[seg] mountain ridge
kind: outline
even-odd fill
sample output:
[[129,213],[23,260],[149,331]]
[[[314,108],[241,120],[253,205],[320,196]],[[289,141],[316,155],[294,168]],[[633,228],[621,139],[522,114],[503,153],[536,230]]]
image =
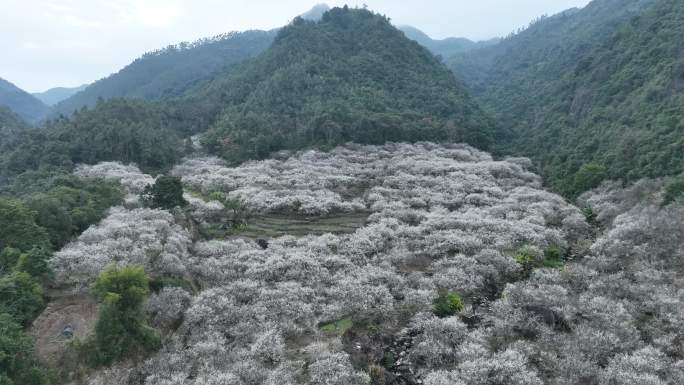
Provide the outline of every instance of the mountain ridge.
[[44,103],[29,93],[21,89],[12,83],[4,79],[0,78],[0,106],[5,106],[9,108],[20,116],[26,121],[32,123],[36,123],[47,114],[48,108]]
[[450,37],[443,39],[434,39],[418,28],[408,25],[401,25],[396,27],[403,32],[408,38],[417,42],[427,48],[436,55],[439,55],[445,59],[461,53],[467,52],[471,50],[496,44],[502,39],[495,38],[479,41],[475,41],[461,37]]
[[155,100],[177,96],[212,76],[218,70],[240,62],[259,53],[268,47],[275,35],[274,31],[251,30],[253,31],[235,32],[199,40],[193,43],[182,43],[146,53],[116,73],[95,82],[71,97],[58,103],[51,111],[51,116],[55,117],[61,114],[67,115],[85,106],[93,107],[99,98],[127,97]]
[[88,84],[84,84],[77,87],[57,87],[51,88],[45,91],[41,92],[32,93],[32,95],[41,101],[46,105],[50,107],[55,105],[63,100],[64,100],[83,90],[88,87]]

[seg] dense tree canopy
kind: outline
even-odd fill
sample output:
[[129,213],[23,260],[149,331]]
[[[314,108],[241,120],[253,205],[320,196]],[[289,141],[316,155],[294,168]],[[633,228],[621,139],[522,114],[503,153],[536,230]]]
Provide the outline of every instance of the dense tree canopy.
[[297,19],[290,25],[280,30],[273,45],[256,59],[245,63],[238,69],[214,80],[203,92],[201,99],[222,105],[223,113],[204,139],[210,149],[232,160],[264,157],[274,151],[317,145],[334,145],[341,142],[382,143],[386,141],[463,141],[485,148],[491,143],[495,135],[491,122],[470,98],[453,76],[429,51],[407,38],[384,17],[362,9],[333,8],[318,22]]
[[500,124],[513,131],[515,141],[502,144],[509,150],[537,159],[551,186],[569,195],[577,194],[574,174],[586,171],[585,164],[592,163],[605,168],[605,178],[631,180],[646,176],[652,177],[675,174],[684,169],[684,122],[681,118],[684,112],[684,61],[684,3],[676,0],[595,0],[582,10],[574,10],[540,20],[521,33],[508,38],[498,45],[473,52],[452,60],[453,70],[462,77]]
[[55,167],[69,170],[77,163],[95,163],[108,160],[117,160],[129,163],[136,163],[145,170],[158,171],[170,166],[179,158],[183,149],[181,135],[174,129],[183,124],[182,119],[157,105],[134,99],[115,99],[107,101],[102,101],[91,110],[85,109],[67,118],[62,118],[49,122],[42,128],[23,131],[21,136],[12,146],[8,145],[4,146],[0,155],[0,175],[8,177],[41,167]]

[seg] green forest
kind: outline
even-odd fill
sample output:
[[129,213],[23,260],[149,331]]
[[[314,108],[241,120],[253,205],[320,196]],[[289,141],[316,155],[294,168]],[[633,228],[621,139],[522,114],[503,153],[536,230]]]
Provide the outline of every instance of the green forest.
[[472,100],[450,72],[422,46],[409,40],[384,17],[365,10],[345,8],[333,9],[325,14],[320,22],[297,19],[279,32],[272,46],[256,59],[244,63],[236,70],[211,82],[200,94],[202,99],[220,103],[222,110],[217,121],[206,134],[204,140],[209,149],[229,159],[237,161],[253,158],[263,158],[278,150],[303,148],[316,145],[326,147],[349,141],[361,143],[383,143],[387,141],[452,141],[465,142],[487,149],[498,137],[493,123]]
[[[594,1],[582,10],[574,10],[538,20],[523,32],[509,37],[498,45],[479,50],[451,59],[450,65],[502,128],[511,133],[512,140],[499,144],[501,151],[532,157],[552,188],[569,196],[575,196],[604,179],[636,180],[640,178],[674,175],[684,168],[684,102],[682,98],[684,43],[684,3],[676,0],[630,1]],[[593,183],[585,184],[588,170],[593,170]]]

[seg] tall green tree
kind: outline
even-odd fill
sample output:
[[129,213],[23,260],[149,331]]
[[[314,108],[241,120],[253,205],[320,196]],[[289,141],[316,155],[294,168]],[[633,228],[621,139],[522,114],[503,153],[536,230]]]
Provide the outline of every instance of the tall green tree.
[[159,348],[160,337],[157,331],[147,325],[143,308],[143,304],[149,291],[149,280],[142,266],[133,266],[119,267],[113,266],[100,273],[94,286],[94,293],[100,302],[97,322],[95,328],[95,335],[79,347],[93,366],[108,365],[129,353],[135,354]]
[[142,199],[145,204],[153,208],[170,209],[177,207],[185,207],[188,203],[183,197],[183,186],[180,178],[171,176],[159,176],[154,184],[146,187],[142,194]]

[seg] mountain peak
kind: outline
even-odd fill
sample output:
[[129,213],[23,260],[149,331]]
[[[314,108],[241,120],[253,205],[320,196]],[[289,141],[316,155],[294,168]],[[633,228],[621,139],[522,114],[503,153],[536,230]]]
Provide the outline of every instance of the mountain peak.
[[331,9],[326,3],[321,3],[316,5],[310,10],[300,16],[302,19],[315,21],[319,21],[325,13]]
[[318,23],[296,21],[280,30],[272,46],[249,64],[205,87],[211,95],[197,97],[207,107],[212,99],[224,111],[204,138],[210,150],[233,161],[265,157],[282,149],[293,150],[312,145],[333,146],[340,143],[351,142],[377,144],[386,142],[414,141],[425,138],[435,141],[462,141],[485,148],[495,133],[489,121],[447,69],[426,49],[408,39],[383,16],[366,9],[331,8]]

